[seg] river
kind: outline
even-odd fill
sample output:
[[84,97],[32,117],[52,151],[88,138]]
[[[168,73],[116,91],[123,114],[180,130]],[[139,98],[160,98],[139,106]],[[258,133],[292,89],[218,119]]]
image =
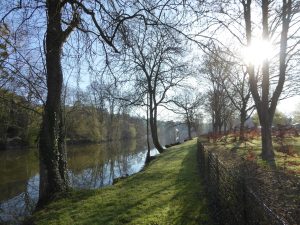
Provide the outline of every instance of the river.
[[[119,177],[133,174],[141,170],[144,165],[147,148],[144,141],[134,141],[108,143],[79,146],[68,146],[68,172],[71,186],[75,188],[92,189],[99,188],[107,185],[111,185],[114,179]],[[0,151],[0,172],[1,176],[0,183],[0,223],[19,224],[22,219],[31,213],[34,208],[38,198],[39,173],[38,164],[38,154],[36,149],[15,149],[17,150]],[[156,149],[151,149],[151,155],[159,154]]]

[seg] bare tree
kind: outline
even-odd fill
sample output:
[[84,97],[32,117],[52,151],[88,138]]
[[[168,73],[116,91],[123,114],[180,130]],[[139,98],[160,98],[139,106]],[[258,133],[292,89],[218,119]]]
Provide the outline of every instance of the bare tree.
[[[245,62],[249,78],[250,89],[262,126],[262,159],[273,162],[274,158],[274,153],[272,143],[271,126],[276,107],[283,93],[290,95],[292,89],[298,88],[293,82],[296,80],[295,73],[300,70],[297,61],[297,55],[299,55],[299,26],[295,25],[299,23],[299,1],[293,0],[284,0],[280,1],[266,0],[259,1],[247,0],[240,0],[241,4],[237,4],[230,1],[224,1],[216,3],[212,1],[207,1],[207,6],[213,10],[205,15],[208,19],[207,31],[211,36],[211,41],[223,46],[229,52],[233,49],[250,49],[256,40],[254,39],[262,40],[262,48],[266,45],[270,44],[273,51],[272,56],[264,58],[258,67],[254,62]],[[264,49],[257,50],[256,55],[252,57],[252,61],[266,53]],[[225,36],[229,38],[219,38]]]
[[204,62],[202,67],[200,71],[205,77],[208,82],[207,101],[206,106],[211,115],[212,120],[213,132],[215,135],[222,132],[222,126],[226,130],[227,126],[227,122],[226,120],[231,113],[231,104],[230,100],[227,95],[225,86],[227,86],[229,82],[226,82],[226,78],[230,72],[231,66],[228,62],[223,60],[216,52],[212,52],[204,58]]
[[149,120],[152,137],[154,145],[159,152],[163,152],[163,148],[160,143],[158,138],[157,123],[158,107],[166,101],[168,91],[179,84],[184,78],[183,76],[185,72],[185,65],[178,60],[183,55],[183,50],[181,46],[180,40],[176,39],[168,34],[167,30],[149,29],[141,30],[132,39],[132,44],[126,63],[128,62],[127,73],[134,73],[134,87],[139,89],[143,96],[147,95],[149,99],[147,106],[149,109]]
[[246,120],[250,117],[254,109],[254,104],[250,101],[252,100],[249,85],[249,81],[247,72],[243,66],[239,64],[239,62],[235,60],[235,58],[226,53],[220,49],[217,49],[211,52],[211,53],[217,62],[215,66],[227,67],[227,70],[221,74],[222,78],[217,78],[215,82],[220,82],[225,91],[226,95],[231,102],[231,105],[239,112],[240,120],[240,125],[239,140],[244,141],[245,124]]
[[227,95],[235,109],[239,112],[240,119],[239,136],[239,140],[242,141],[245,139],[245,134],[244,136],[245,128],[245,123],[247,119],[251,116],[254,109],[255,109],[253,104],[251,104],[251,93],[249,87],[248,75],[246,71],[243,71],[243,67],[239,65],[235,65],[235,67],[231,72],[226,78],[226,82],[230,84],[228,85],[224,85],[225,90],[227,94]]
[[[289,46],[288,44],[290,27],[293,25],[293,17],[299,10],[299,5],[297,1],[289,0],[282,0],[281,5],[269,0],[262,0],[261,4],[262,18],[261,22],[262,30],[262,40],[269,41],[272,36],[278,34],[280,31],[279,46],[279,61],[271,61],[268,59],[264,59],[261,70],[261,93],[259,93],[259,86],[255,71],[255,68],[252,62],[248,63],[247,70],[249,74],[250,88],[256,107],[261,126],[262,142],[262,159],[273,162],[274,158],[274,154],[272,140],[272,123],[277,105],[281,94],[283,90],[286,78],[286,74],[291,55],[289,54],[297,45]],[[247,45],[250,47],[252,43],[253,36],[252,31],[252,0],[242,0],[241,2],[243,6],[247,41]],[[270,81],[274,75],[277,79],[274,81]],[[279,67],[274,71],[272,67]],[[274,29],[274,24],[277,24]],[[277,75],[273,73],[278,73]]]
[[167,108],[169,109],[175,113],[182,116],[183,117],[188,129],[188,138],[192,140],[192,133],[191,131],[193,126],[195,125],[199,115],[199,111],[200,107],[204,105],[204,97],[201,93],[195,94],[197,92],[191,88],[188,89],[190,90],[183,90],[182,93],[176,95],[170,102],[174,104],[177,107]]

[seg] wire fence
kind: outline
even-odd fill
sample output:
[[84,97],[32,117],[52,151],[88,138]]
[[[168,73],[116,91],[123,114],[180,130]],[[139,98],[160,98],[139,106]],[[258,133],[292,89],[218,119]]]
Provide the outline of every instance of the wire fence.
[[[280,194],[283,190],[275,190],[280,188],[273,183],[279,183],[278,180],[283,180],[282,175],[277,174],[274,178],[274,172],[272,176],[266,170],[263,175],[254,165],[246,162],[242,162],[237,164],[228,166],[225,162],[227,160],[221,160],[219,156],[216,152],[206,150],[202,144],[198,139],[198,160],[201,173],[207,190],[210,206],[217,224],[226,225],[300,225],[300,186],[298,181],[288,181],[284,182],[285,186],[284,195]],[[271,185],[265,185],[263,180],[272,180]],[[290,196],[288,200],[286,196]],[[264,177],[264,179],[259,178]]]

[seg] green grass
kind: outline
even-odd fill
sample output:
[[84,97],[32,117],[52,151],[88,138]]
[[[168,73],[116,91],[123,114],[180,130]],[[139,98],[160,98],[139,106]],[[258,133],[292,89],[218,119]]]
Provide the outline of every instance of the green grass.
[[[277,138],[273,137],[273,143],[275,155],[275,161],[277,168],[282,169],[288,173],[300,176],[300,137],[288,137],[284,139],[284,145],[289,147],[291,154],[286,154],[280,151],[280,146],[277,141],[276,143],[276,139]],[[241,157],[248,160],[255,161],[262,166],[266,166],[266,163],[262,160],[260,156],[261,152],[261,140],[259,136],[251,140],[244,142],[235,141],[229,136],[227,139],[227,143],[221,141],[214,143],[205,143],[211,147],[217,147],[217,148],[229,151],[234,152]]]
[[55,201],[50,204],[43,210],[35,213],[32,218],[35,224],[97,224],[109,225],[116,224],[157,225],[212,224],[208,214],[207,205],[203,188],[200,178],[196,160],[196,141],[192,140],[181,145],[170,148],[151,163],[145,170],[126,179],[119,181],[116,185],[96,190],[88,190],[72,191],[68,196]]

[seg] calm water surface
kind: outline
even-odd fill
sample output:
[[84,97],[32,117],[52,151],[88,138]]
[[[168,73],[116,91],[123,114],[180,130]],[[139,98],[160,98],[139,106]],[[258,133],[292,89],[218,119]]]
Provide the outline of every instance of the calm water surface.
[[[147,148],[144,142],[140,143],[135,141],[109,143],[80,146],[68,146],[68,165],[70,182],[72,187],[92,189],[101,187],[112,184],[113,179],[123,176],[130,175],[141,170],[144,165]],[[36,149],[20,149],[16,150],[0,151],[0,224],[4,223],[13,224],[18,224],[23,217],[30,214],[34,208],[38,198],[39,173],[38,162],[38,155]],[[159,152],[153,148],[150,155],[155,155]]]

